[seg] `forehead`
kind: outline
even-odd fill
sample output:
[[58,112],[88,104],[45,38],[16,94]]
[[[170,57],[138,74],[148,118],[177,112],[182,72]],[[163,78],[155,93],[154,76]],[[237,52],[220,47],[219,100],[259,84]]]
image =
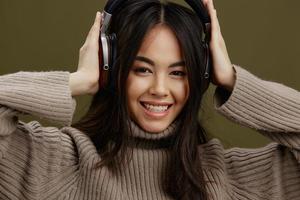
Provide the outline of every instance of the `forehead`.
[[182,54],[180,44],[175,34],[171,29],[171,28],[166,25],[162,24],[161,24],[154,26],[146,35],[139,50],[138,55],[142,56],[146,56],[154,60],[159,60],[164,61],[175,62],[181,60],[182,60]]

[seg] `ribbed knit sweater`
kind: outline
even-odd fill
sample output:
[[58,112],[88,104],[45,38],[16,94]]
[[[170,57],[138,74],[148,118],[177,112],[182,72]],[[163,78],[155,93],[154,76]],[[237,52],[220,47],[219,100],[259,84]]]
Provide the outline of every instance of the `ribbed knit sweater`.
[[[133,138],[141,138],[145,141],[139,145],[131,145],[133,152],[132,160],[126,165],[120,166],[117,174],[113,175],[107,168],[93,169],[94,165],[101,160],[93,144],[87,135],[74,128],[70,127],[76,104],[69,87],[69,79],[70,73],[66,71],[52,71],[48,72],[21,72],[0,76],[0,199],[17,199],[40,200],[49,199],[78,200],[163,200],[172,199],[162,190],[162,181],[170,162],[170,155],[168,149],[155,144],[163,138],[167,139],[173,134],[176,127],[176,123],[171,124],[165,131],[155,134],[145,132],[133,123]],[[219,139],[213,139],[197,148],[203,162],[203,170],[210,199],[217,200],[259,200],[291,200],[300,199],[300,92],[279,83],[263,80],[241,67],[235,65],[236,75],[236,80],[232,93],[217,86],[214,95],[214,108],[229,119],[239,124],[256,130],[273,141],[264,147],[255,149],[236,148],[224,149]],[[57,122],[62,128],[42,126],[37,120],[26,123],[17,119],[20,114],[27,114]]]

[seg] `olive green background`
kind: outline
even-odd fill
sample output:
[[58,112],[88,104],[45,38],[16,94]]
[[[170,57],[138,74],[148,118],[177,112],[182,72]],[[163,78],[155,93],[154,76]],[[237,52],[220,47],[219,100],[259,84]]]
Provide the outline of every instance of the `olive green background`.
[[[77,68],[79,51],[93,22],[96,11],[103,9],[105,1],[85,0],[53,0],[49,1],[31,0],[24,1],[0,0],[0,75],[20,71],[32,71],[67,70],[73,73]],[[300,62],[299,58],[300,46],[300,27],[299,23],[300,13],[300,2],[293,0],[254,0],[250,1],[232,0],[215,0],[215,3],[223,35],[225,39],[230,57],[232,62],[239,65],[263,79],[280,82],[300,91]],[[213,109],[212,98],[215,86],[211,85],[206,95],[203,105],[205,112],[200,114],[201,120],[211,136],[220,138],[226,147],[234,146],[251,148],[264,145],[269,141],[258,133],[250,129],[236,124],[224,118]],[[77,97],[77,106],[74,121],[78,120],[86,110],[92,97],[86,96]],[[20,118],[25,121],[38,120],[45,126],[60,126],[34,117],[25,117]],[[184,1],[175,1],[185,5]]]

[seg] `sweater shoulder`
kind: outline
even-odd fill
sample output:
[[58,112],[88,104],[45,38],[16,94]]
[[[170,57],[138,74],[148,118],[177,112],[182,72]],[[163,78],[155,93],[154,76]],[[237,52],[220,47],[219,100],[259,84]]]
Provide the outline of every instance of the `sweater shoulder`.
[[46,143],[51,143],[56,141],[54,140],[60,140],[61,142],[61,147],[57,147],[60,148],[65,148],[63,147],[67,146],[70,148],[70,152],[76,157],[80,160],[83,161],[84,159],[88,159],[89,156],[97,154],[96,148],[95,147],[89,136],[81,131],[73,127],[69,126],[64,126],[60,128],[54,127],[49,127],[43,126],[37,121],[32,121],[26,124],[27,129],[31,130],[32,134],[34,134],[36,138],[37,137],[43,137]]
[[225,149],[220,140],[216,138],[213,138],[206,143],[199,146],[199,151],[202,162],[205,169],[207,167],[211,169],[215,169],[223,171],[227,168],[238,166],[242,166],[257,165],[261,164],[259,161],[265,158],[271,158],[270,163],[272,158],[278,156],[278,155],[283,156],[284,152],[288,152],[286,148],[278,143],[272,142],[262,147],[256,148],[246,148],[236,147]]
[[12,134],[1,141],[2,145],[1,146],[2,157],[6,160],[13,160],[17,159],[20,160],[19,155],[16,154],[16,148],[23,154],[22,156],[24,163],[28,159],[32,159],[38,165],[43,168],[62,168],[80,165],[87,161],[87,160],[94,150],[94,146],[89,137],[84,133],[75,128],[69,126],[65,126],[61,128],[48,126],[43,126],[40,122],[36,121],[24,122],[19,120],[16,129]]

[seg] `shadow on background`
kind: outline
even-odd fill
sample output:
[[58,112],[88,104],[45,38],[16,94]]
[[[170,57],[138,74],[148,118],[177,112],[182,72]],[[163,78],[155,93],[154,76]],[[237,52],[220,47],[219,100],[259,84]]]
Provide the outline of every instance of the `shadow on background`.
[[[96,11],[102,10],[105,0],[97,1],[59,0],[47,1],[30,0],[26,1],[16,1],[0,0],[0,22],[1,26],[0,37],[0,75],[20,71],[43,71],[58,70],[74,72],[77,68],[79,49],[82,45],[94,19]],[[291,0],[283,1],[278,0],[252,1],[226,0],[228,1],[214,0],[220,22],[223,35],[225,39],[230,57],[232,62],[241,66],[262,79],[279,82],[296,89],[300,91],[300,82],[299,78],[300,66],[299,54],[300,50],[300,28],[298,20],[300,16],[299,10],[300,2]],[[267,144],[268,140],[254,131],[233,123],[214,111],[212,101],[212,97],[215,87],[211,84],[203,105],[205,114],[200,113],[200,117],[210,136],[220,138],[226,147],[238,146],[243,147],[257,147]],[[87,110],[91,97],[83,96],[77,98],[77,106],[74,121],[78,120]],[[22,117],[21,121],[38,120],[45,126],[57,126],[56,124],[31,117]],[[185,5],[184,1],[173,1]]]

